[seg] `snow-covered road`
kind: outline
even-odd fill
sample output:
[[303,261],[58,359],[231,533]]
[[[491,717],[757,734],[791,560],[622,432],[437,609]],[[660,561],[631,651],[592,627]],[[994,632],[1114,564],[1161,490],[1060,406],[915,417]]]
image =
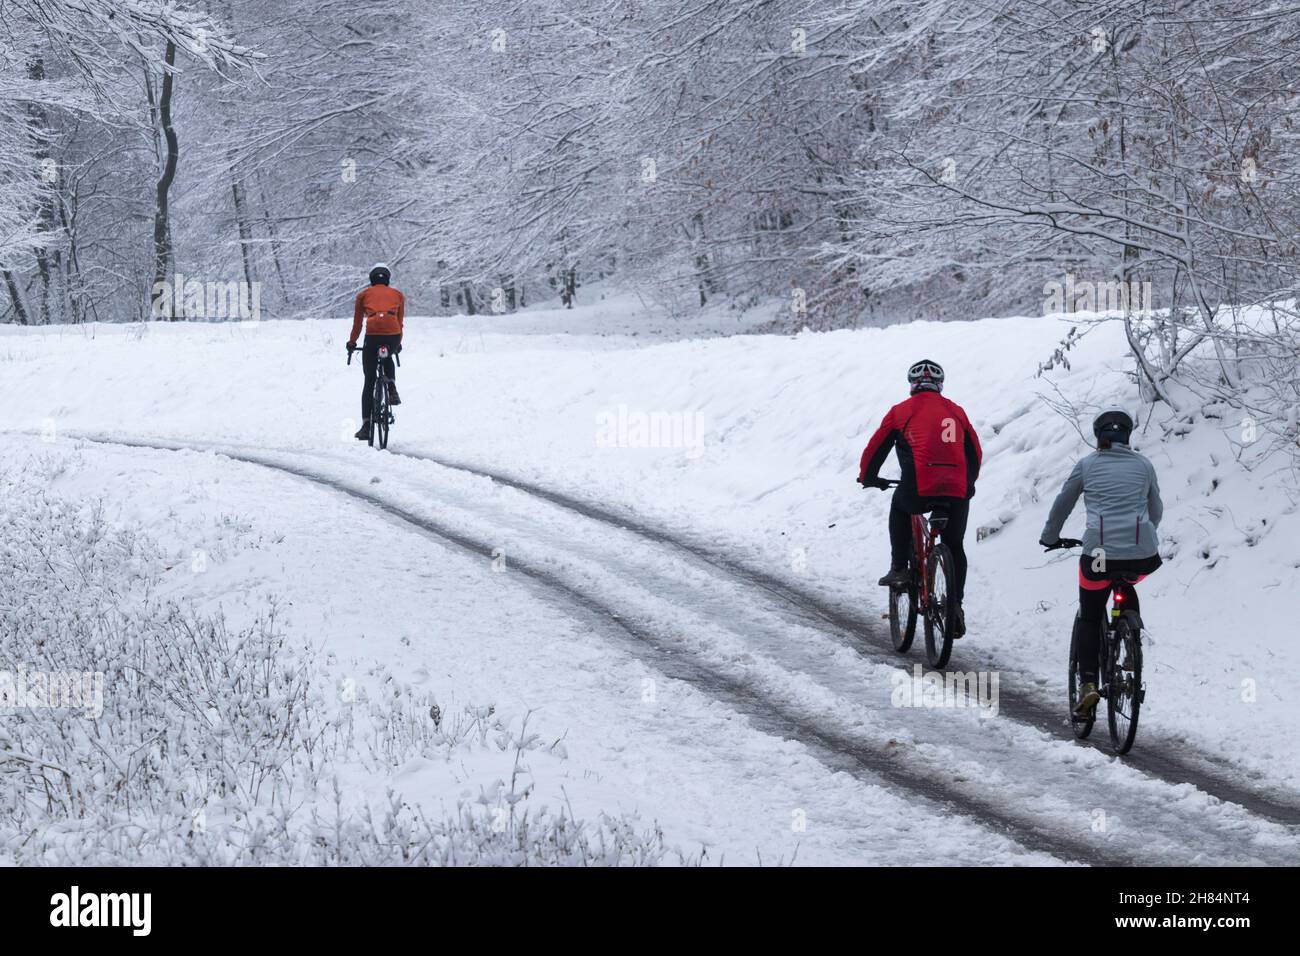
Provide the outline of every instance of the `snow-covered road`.
[[[774,336],[644,342],[629,311],[620,335],[600,332],[617,309],[590,307],[584,335],[569,333],[575,314],[532,312],[500,320],[412,319],[392,448],[381,455],[352,440],[359,378],[343,365],[340,323],[0,329],[0,404],[10,412],[1,441],[11,468],[50,477],[49,495],[102,503],[108,522],[156,538],[171,557],[160,571],[164,597],[240,617],[280,601],[293,637],[310,639],[337,681],[354,681],[368,696],[432,694],[444,708],[486,708],[547,744],[528,751],[529,806],[567,807],[587,821],[606,813],[658,826],[683,859],[817,863],[1297,863],[1300,750],[1291,689],[1300,673],[1292,597],[1300,583],[1300,514],[1274,473],[1237,466],[1221,417],[1162,432],[1160,421],[1144,422],[1141,442],[1159,470],[1167,508],[1160,545],[1167,564],[1143,586],[1148,694],[1135,751],[1121,761],[1109,755],[1103,726],[1086,745],[1073,741],[1063,716],[1065,640],[1073,610],[1073,569],[1034,546],[1047,503],[1082,446],[1058,405],[1129,399],[1122,340],[1102,329],[1071,350],[1072,366],[1044,385],[1032,370],[1062,336],[1061,325],[1032,317],[782,338]],[[891,374],[921,353],[942,360],[986,447],[971,523],[968,634],[946,669],[995,694],[992,707],[934,706],[910,679],[923,654],[895,655],[880,617],[887,496],[862,493],[851,480],[866,433],[901,390]],[[403,755],[343,773],[358,798],[379,802],[390,785],[416,805],[450,808],[514,776],[512,761],[491,749],[429,759]],[[655,413],[684,426],[680,441],[659,445],[635,428]],[[204,573],[182,573],[192,551],[204,553]]]
[[[638,707],[657,725],[629,756],[626,742],[616,749],[637,768],[619,805],[681,828],[671,835],[744,857],[745,838],[764,859],[791,855],[797,842],[801,862],[855,861],[906,862],[916,852],[929,861],[960,862],[971,857],[939,835],[952,826],[983,833],[975,854],[987,860],[1018,853],[987,845],[994,836],[1012,840],[1020,854],[1042,853],[1063,861],[1122,864],[1292,863],[1300,859],[1293,828],[1300,812],[1285,800],[1245,788],[1203,759],[1116,762],[1092,746],[1077,744],[1037,681],[983,660],[955,658],[948,670],[995,669],[999,677],[997,709],[896,706],[898,664],[878,626],[848,608],[828,608],[790,582],[747,568],[700,543],[687,542],[592,503],[433,462],[416,450],[383,457],[382,476],[372,455],[116,438],[117,445],[181,450],[190,467],[221,469],[226,458],[316,486],[353,507],[387,517],[379,538],[424,537],[399,549],[407,559],[386,572],[384,591],[418,604],[431,561],[419,550],[438,547],[437,565],[448,561],[447,544],[478,560],[480,576],[462,600],[473,604],[486,583],[493,602],[515,582],[549,600],[575,625],[588,628],[578,658],[619,658],[626,673],[614,694],[589,695],[587,720],[574,720],[585,703],[554,681],[575,668],[549,654],[541,676],[511,649],[504,669],[535,676],[526,697],[550,727],[561,710],[570,762],[579,764],[581,728],[625,726]],[[831,817],[796,797],[782,805],[773,792],[801,793],[828,776],[853,791],[845,775],[865,790]],[[747,719],[745,759],[718,748],[718,712],[731,710]],[[917,827],[896,828],[904,820],[947,823],[933,833],[943,846],[913,846]],[[678,800],[706,780],[719,808],[705,813]],[[592,772],[604,775],[609,755],[592,754]],[[783,759],[755,754],[761,740]],[[411,663],[404,649],[393,663],[404,671]],[[1161,752],[1160,740],[1145,740],[1146,750]],[[903,843],[880,840],[882,826]],[[757,766],[772,780],[754,779]],[[599,717],[612,703],[618,714]]]

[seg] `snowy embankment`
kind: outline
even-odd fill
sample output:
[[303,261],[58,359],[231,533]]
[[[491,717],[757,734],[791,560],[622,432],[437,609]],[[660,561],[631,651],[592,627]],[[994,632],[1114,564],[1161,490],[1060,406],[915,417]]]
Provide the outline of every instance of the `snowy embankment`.
[[[523,526],[501,525],[499,570],[317,488],[208,455],[84,445],[73,436],[92,434],[254,446],[323,459],[453,521],[460,497],[491,499],[491,488],[426,480],[415,463],[373,453],[353,440],[360,372],[343,366],[346,321],[247,325],[0,329],[0,389],[9,464],[37,473],[60,501],[100,499],[112,528],[147,528],[162,556],[147,563],[155,593],[202,614],[227,614],[231,631],[252,627],[272,596],[282,603],[281,633],[332,686],[319,720],[340,720],[339,683],[353,680],[370,701],[400,689],[400,715],[437,702],[445,716],[495,704],[502,725],[468,758],[418,728],[376,731],[400,736],[375,764],[343,750],[328,760],[355,806],[377,803],[389,786],[442,821],[486,792],[487,810],[506,805],[516,756],[507,744],[527,713],[540,743],[517,762],[555,819],[567,799],[580,820],[610,812],[619,831],[649,834],[658,823],[678,857],[821,862],[1035,860],[985,832],[838,773],[689,688],[655,698],[656,671],[508,573]],[[1053,319],[1021,318],[812,335],[649,342],[626,335],[560,334],[576,321],[589,333],[610,313],[623,331],[634,324],[625,301],[568,313],[409,322],[393,448],[439,455],[601,502],[869,613],[879,610],[888,497],[853,484],[861,447],[887,407],[904,396],[903,370],[921,356],[938,360],[984,441],[987,461],[972,508],[965,665],[1022,675],[1051,701],[1060,696],[1076,585],[1072,559],[1043,556],[1035,543],[1049,502],[1085,443],[1054,407],[1075,403],[1085,432],[1092,408],[1117,401],[1136,406],[1119,328],[1100,327],[1070,351],[1071,370],[1033,376],[1068,328]],[[1275,466],[1248,472],[1235,462],[1226,434],[1238,423],[1205,419],[1166,436],[1157,415],[1134,441],[1157,464],[1167,507],[1161,538],[1167,565],[1141,587],[1150,635],[1142,740],[1226,758],[1265,786],[1295,789],[1300,772],[1289,687],[1300,673],[1293,623],[1300,548],[1289,474]],[[597,555],[528,553],[527,560],[581,570],[590,589],[632,602],[628,574]],[[858,703],[813,661],[804,668],[820,685],[787,692],[804,704],[820,701],[844,715]],[[946,725],[911,724],[898,737],[928,747],[949,743]],[[1045,747],[1031,731],[1011,730],[1009,752]],[[628,856],[658,853],[654,837],[634,838]],[[783,653],[775,644],[752,649],[760,664]],[[831,658],[851,687],[855,662]]]
[[[575,821],[565,809],[530,803],[532,773],[520,767],[561,762],[563,745],[532,732],[527,719],[437,696],[373,660],[358,679],[336,677],[309,630],[283,626],[284,608],[248,592],[237,611],[202,610],[168,578],[201,574],[207,561],[233,562],[268,545],[246,521],[222,513],[205,528],[185,527],[172,509],[169,531],[213,549],[188,553],[108,517],[102,475],[87,475],[87,460],[76,453],[36,457],[0,473],[0,573],[5,583],[0,627],[0,766],[11,801],[0,829],[0,864],[527,864],[654,863],[667,858],[660,836],[620,820]],[[371,785],[436,762],[458,768],[452,776],[475,782],[438,807],[405,800],[398,786]],[[146,478],[137,490],[156,493]],[[176,498],[195,498],[193,486]]]

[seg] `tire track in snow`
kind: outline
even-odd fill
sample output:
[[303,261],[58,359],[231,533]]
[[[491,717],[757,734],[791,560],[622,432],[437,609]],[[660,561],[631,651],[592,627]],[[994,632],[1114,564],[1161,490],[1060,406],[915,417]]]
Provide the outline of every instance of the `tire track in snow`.
[[[682,552],[746,584],[764,590],[793,609],[833,626],[847,646],[869,657],[896,666],[908,659],[896,653],[877,620],[865,617],[782,578],[598,504],[509,475],[438,456],[390,449],[390,453],[481,477],[575,513]],[[1168,784],[1190,784],[1215,798],[1238,805],[1254,814],[1284,825],[1300,826],[1300,804],[1286,801],[1276,791],[1244,785],[1227,776],[1245,773],[1222,760],[1196,751],[1193,747],[1139,733],[1139,748],[1123,758],[1124,763]],[[1062,711],[1032,695],[1002,685],[1000,689],[1001,714],[1066,741],[1108,752],[1110,747],[1097,738],[1077,742]],[[946,670],[965,671],[978,668],[962,662],[966,659],[959,642]],[[1189,759],[1181,759],[1168,753],[1173,746],[1179,746]],[[992,661],[975,662],[986,670]]]
[[[757,729],[802,743],[827,768],[850,773],[867,783],[906,791],[925,801],[935,812],[956,815],[1008,838],[1028,850],[1050,854],[1065,861],[1097,865],[1130,866],[1143,862],[1133,854],[1075,839],[1021,819],[999,806],[916,770],[892,754],[864,744],[849,734],[818,724],[785,703],[774,700],[744,679],[681,651],[681,646],[626,617],[618,608],[608,606],[546,568],[514,558],[511,567],[577,609],[585,619],[607,632],[617,632],[634,652],[666,677],[684,682],[750,719]],[[164,451],[190,451],[207,452],[302,479],[357,500],[433,538],[477,556],[492,559],[495,544],[413,512],[368,490],[364,486],[299,465],[262,457],[250,451],[206,444],[82,435],[73,437],[95,443]]]
[[[560,595],[597,621],[611,622],[659,671],[696,687],[751,718],[757,728],[804,743],[816,757],[832,769],[846,770],[861,778],[866,772],[1020,842],[1023,845],[1084,863],[1294,862],[1275,830],[1262,844],[1250,840],[1250,816],[1205,815],[1206,806],[1184,800],[1185,795],[1154,796],[1132,788],[1131,780],[1110,791],[1104,780],[1058,779],[1053,781],[1054,792],[1074,799],[1116,799],[1130,835],[1111,844],[1091,842],[1084,828],[1073,827],[1076,806],[1054,811],[1039,806],[1034,789],[1024,787],[1024,777],[1013,783],[1010,791],[979,783],[958,786],[969,779],[951,772],[949,766],[912,749],[893,750],[894,740],[853,727],[816,707],[801,706],[798,693],[789,693],[783,681],[774,682],[761,668],[728,673],[728,658],[702,660],[699,650],[671,637],[678,629],[630,624],[628,610],[636,606],[635,594],[617,597],[611,605],[590,596],[596,589],[586,582],[573,583],[573,565],[567,567],[569,579],[551,572],[546,559],[529,564],[515,557],[511,566]],[[491,556],[501,528],[489,540],[443,521],[432,521],[368,490],[364,481],[338,478],[303,466],[302,455],[355,469],[357,462],[303,450],[249,449],[247,446],[103,439],[110,443],[174,450],[204,451],[289,473],[370,503],[390,515],[478,555]],[[442,503],[464,513],[473,523],[509,515],[519,519],[509,508],[485,512],[471,494],[471,505],[455,504],[456,496]],[[1004,771],[1003,752],[961,751],[976,739],[959,735],[952,739],[958,757],[969,765],[972,752]],[[620,551],[597,553],[586,560],[599,563],[602,573],[620,568],[634,574],[641,570],[628,566]],[[541,541],[542,548],[576,554],[589,549],[561,535],[560,540]],[[680,572],[650,571],[678,593],[667,596],[681,601],[680,585],[688,584]],[[724,622],[730,620],[727,608],[707,613],[692,607],[710,627],[730,630]],[[625,520],[612,516],[597,519],[635,535]],[[668,534],[657,529],[645,529],[664,544],[680,544]],[[776,663],[783,673],[803,675],[803,661],[792,669],[789,663]],[[816,632],[818,641],[827,638],[825,625],[800,623]],[[879,664],[863,653],[860,638],[848,634],[866,663]],[[896,668],[899,660],[890,648],[883,656]],[[750,619],[746,630],[730,633],[757,636]],[[534,519],[522,516],[523,522],[532,536]],[[1117,851],[1115,844],[1136,848],[1130,854]],[[491,477],[473,469],[459,468],[478,477]],[[279,458],[272,460],[250,452],[263,451]],[[1058,776],[1069,771],[1050,761]],[[1080,829],[1083,839],[1070,836],[1071,829]],[[737,581],[751,591],[754,582]]]

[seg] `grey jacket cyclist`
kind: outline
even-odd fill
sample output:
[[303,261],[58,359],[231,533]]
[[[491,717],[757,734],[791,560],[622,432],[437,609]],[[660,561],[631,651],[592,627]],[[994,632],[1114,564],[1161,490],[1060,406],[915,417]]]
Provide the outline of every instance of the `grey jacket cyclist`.
[[[1080,680],[1084,686],[1077,710],[1090,712],[1099,699],[1097,681],[1100,632],[1113,575],[1123,571],[1141,578],[1160,567],[1157,531],[1164,512],[1154,467],[1148,459],[1128,447],[1134,421],[1121,409],[1111,409],[1098,416],[1092,425],[1099,449],[1077,462],[1053,504],[1039,540],[1045,546],[1057,545],[1062,527],[1082,494],[1087,514],[1079,572],[1079,611],[1074,638],[1077,642]],[[1140,608],[1135,589],[1127,605],[1136,612]]]
[[[1157,528],[1164,513],[1155,468],[1147,458],[1131,449],[1128,444],[1133,422],[1123,410],[1111,410],[1096,420],[1104,426],[1098,435],[1099,449],[1076,463],[1052,506],[1040,540],[1048,544],[1057,542],[1063,526],[1082,494],[1087,512],[1086,527],[1082,540],[1085,555],[1092,555],[1101,548],[1107,561],[1146,559],[1158,552]],[[1124,428],[1112,428],[1113,434],[1107,439],[1103,420],[1113,415]]]

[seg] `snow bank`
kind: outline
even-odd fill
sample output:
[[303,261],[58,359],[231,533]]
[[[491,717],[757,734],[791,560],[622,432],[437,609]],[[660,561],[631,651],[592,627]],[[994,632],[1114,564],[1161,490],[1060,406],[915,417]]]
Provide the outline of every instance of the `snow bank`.
[[[1044,556],[1035,544],[1049,504],[1074,460],[1089,450],[1082,436],[1095,408],[1117,402],[1138,408],[1121,328],[1101,325],[1070,350],[1070,366],[1034,376],[1068,330],[1058,318],[1026,317],[784,336],[748,336],[649,343],[626,336],[563,335],[566,313],[524,313],[494,327],[494,318],[409,321],[394,445],[482,464],[615,504],[869,610],[881,604],[875,581],[886,563],[887,495],[862,491],[853,483],[860,449],[888,406],[905,396],[904,368],[919,357],[934,358],[948,369],[948,395],[965,407],[985,443],[986,461],[970,520],[969,636],[959,648],[964,659],[1022,674],[1049,699],[1063,698],[1066,645],[1076,592],[1072,558]],[[1143,735],[1175,747],[1182,738],[1271,782],[1294,787],[1300,779],[1300,750],[1289,692],[1300,670],[1295,634],[1295,591],[1300,582],[1300,531],[1293,475],[1276,460],[1245,469],[1233,454],[1241,423],[1207,417],[1168,430],[1159,410],[1135,435],[1135,446],[1155,461],[1166,501],[1160,545],[1168,563],[1141,588],[1150,637]],[[80,431],[236,441],[349,455],[371,454],[352,441],[361,376],[343,365],[346,321],[239,325],[0,330],[0,397],[11,427],[58,436]],[[611,321],[624,331],[634,323],[622,301]],[[702,443],[674,438],[700,431]],[[1066,534],[1082,527],[1077,513]]]
[[[0,863],[73,865],[302,864],[620,865],[660,863],[668,856],[661,834],[630,819],[602,816],[591,825],[531,804],[531,763],[561,760],[564,748],[530,730],[527,718],[505,718],[490,707],[463,707],[446,714],[436,699],[380,667],[360,686],[341,686],[312,647],[291,642],[272,604],[255,608],[251,625],[234,631],[222,614],[205,614],[153,595],[171,563],[147,534],[106,520],[98,502],[62,500],[48,491],[68,463],[52,461],[25,473],[0,471],[0,576],[6,584],[0,610],[0,768],[8,805],[0,819]],[[409,801],[392,788],[372,800],[358,781],[416,769],[440,777],[451,809]],[[467,797],[453,765],[472,768],[479,794]]]

